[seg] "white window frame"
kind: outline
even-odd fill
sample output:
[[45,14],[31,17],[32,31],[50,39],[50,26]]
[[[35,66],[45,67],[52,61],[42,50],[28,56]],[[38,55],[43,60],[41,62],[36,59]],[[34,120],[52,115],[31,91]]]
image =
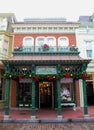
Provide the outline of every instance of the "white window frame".
[[[23,40],[23,48],[25,52],[31,52],[34,47],[34,38],[32,37],[24,37]],[[31,39],[31,41],[29,40],[26,41],[26,39]]]
[[[58,38],[58,46],[62,46],[61,47],[65,46],[69,46],[69,39],[66,37],[62,37],[64,36]],[[61,41],[61,39],[64,39],[66,41]]]
[[93,55],[92,44],[93,41],[91,40],[85,40],[86,52],[86,57],[88,58],[92,58]]

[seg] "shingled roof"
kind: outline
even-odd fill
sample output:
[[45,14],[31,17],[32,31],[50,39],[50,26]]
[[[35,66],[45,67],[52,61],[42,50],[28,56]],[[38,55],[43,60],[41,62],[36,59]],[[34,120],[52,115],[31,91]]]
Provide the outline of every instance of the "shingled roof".
[[84,59],[82,58],[78,55],[62,55],[58,54],[60,55],[15,55],[9,59],[5,61],[8,62],[25,62],[23,61],[28,62],[60,62],[58,61],[63,62],[71,62],[69,61],[78,62],[88,62],[91,60]]

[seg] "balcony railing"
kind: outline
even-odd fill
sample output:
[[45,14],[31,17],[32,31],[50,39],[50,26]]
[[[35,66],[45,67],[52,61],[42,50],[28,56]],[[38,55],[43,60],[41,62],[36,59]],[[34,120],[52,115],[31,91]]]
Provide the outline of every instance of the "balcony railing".
[[70,53],[75,54],[79,53],[78,48],[75,46],[63,46],[65,47],[57,46],[59,47],[55,46],[43,47],[39,46],[33,47],[35,46],[29,47],[28,46],[22,47],[18,47],[18,46],[14,48],[14,50],[13,54],[17,54],[15,53],[20,54],[26,54],[39,53]]

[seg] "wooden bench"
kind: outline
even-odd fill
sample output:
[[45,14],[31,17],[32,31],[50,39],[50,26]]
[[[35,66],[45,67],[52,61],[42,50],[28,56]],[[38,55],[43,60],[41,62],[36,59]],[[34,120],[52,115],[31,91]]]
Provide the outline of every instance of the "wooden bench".
[[73,102],[63,102],[62,101],[61,106],[73,106],[73,110],[76,111],[76,104]]

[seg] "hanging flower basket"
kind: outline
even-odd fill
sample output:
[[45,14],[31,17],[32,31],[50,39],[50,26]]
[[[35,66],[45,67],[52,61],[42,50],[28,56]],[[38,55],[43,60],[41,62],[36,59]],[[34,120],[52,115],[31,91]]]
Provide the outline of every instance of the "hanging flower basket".
[[49,49],[49,45],[45,43],[44,45],[43,43],[42,49],[43,47],[43,51],[48,51]]

